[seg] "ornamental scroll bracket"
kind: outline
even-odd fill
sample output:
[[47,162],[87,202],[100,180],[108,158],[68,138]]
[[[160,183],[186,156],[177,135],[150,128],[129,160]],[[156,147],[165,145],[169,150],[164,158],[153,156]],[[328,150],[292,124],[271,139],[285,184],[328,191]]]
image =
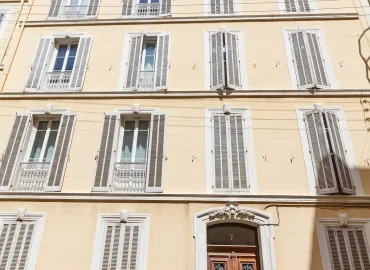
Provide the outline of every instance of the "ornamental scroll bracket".
[[240,209],[237,202],[230,202],[226,203],[225,208],[221,210],[219,210],[209,215],[209,219],[212,220],[228,220],[232,219],[239,220],[254,220],[255,216],[252,212]]

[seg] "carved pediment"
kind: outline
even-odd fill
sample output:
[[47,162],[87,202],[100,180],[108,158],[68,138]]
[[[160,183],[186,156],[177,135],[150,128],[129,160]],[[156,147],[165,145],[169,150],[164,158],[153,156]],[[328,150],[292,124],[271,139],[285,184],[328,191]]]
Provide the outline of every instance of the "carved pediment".
[[233,219],[238,220],[254,220],[255,216],[252,212],[240,209],[237,202],[230,202],[226,203],[225,208],[221,210],[219,210],[209,215],[209,219],[212,220],[229,220]]

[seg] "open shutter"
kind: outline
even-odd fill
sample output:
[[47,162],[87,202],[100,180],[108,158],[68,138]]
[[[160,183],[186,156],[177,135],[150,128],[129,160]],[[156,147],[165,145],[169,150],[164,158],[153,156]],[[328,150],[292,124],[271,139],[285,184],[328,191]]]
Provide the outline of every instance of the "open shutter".
[[211,12],[209,13],[214,14],[221,14],[221,0],[210,0],[210,8]]
[[327,121],[328,128],[334,155],[335,165],[338,174],[340,186],[343,193],[350,194],[355,194],[356,192],[354,184],[352,180],[351,175],[350,169],[348,165],[347,158],[347,152],[345,148],[344,143],[339,125],[339,120],[334,112],[329,111],[325,111],[325,114]]
[[156,60],[155,81],[154,89],[159,90],[163,89],[167,89],[168,81],[169,58],[169,35],[158,35],[157,40]]
[[223,36],[222,32],[218,32],[210,35],[210,44],[209,42],[210,48],[210,75],[211,80],[210,85],[210,89],[213,90],[222,89],[225,85],[224,67],[223,54]]
[[318,34],[313,32],[306,32],[307,42],[309,47],[309,51],[311,58],[313,68],[313,72],[315,79],[315,83],[317,88],[324,88],[330,86],[330,85],[327,78],[327,72],[326,74],[324,59],[321,51]]
[[167,118],[166,114],[162,113],[153,113],[151,117],[150,139],[149,143],[147,173],[147,179],[146,192],[162,192],[163,172],[164,162],[165,134]]
[[163,15],[170,16],[171,14],[171,4],[172,0],[161,0],[161,15]]
[[318,194],[329,194],[338,192],[338,187],[335,179],[335,175],[329,145],[327,138],[322,111],[314,111],[304,114],[304,120],[306,125],[308,138],[310,147],[310,152],[316,180],[317,184]]
[[64,0],[51,0],[51,3],[48,15],[48,18],[53,19],[54,19],[58,18],[60,9],[62,5],[63,1]]
[[119,247],[120,237],[122,229],[120,224],[107,224],[105,229],[104,240],[104,244],[102,260],[101,270],[108,270],[112,269],[113,270],[117,269],[119,251]]
[[287,12],[297,12],[297,9],[295,0],[284,0],[286,11]]
[[52,158],[51,165],[47,186],[45,187],[45,191],[60,191],[64,177],[66,165],[67,165],[69,154],[69,149],[71,144],[75,123],[76,119],[76,115],[68,113],[69,114],[62,114],[61,121],[57,137],[56,142],[53,159]]
[[122,15],[123,16],[130,16],[132,13],[133,1],[135,0],[123,0]]
[[140,229],[140,225],[130,224],[126,224],[123,239],[124,239],[122,251],[121,264],[121,268],[119,269],[135,270],[137,269],[139,250]]
[[226,32],[225,35],[226,45],[225,43],[226,49],[226,61],[227,83],[227,87],[233,89],[237,89],[235,90],[241,89],[240,72],[240,62],[238,48],[238,44],[239,40],[237,35]]
[[235,13],[234,8],[234,0],[223,0],[224,14],[233,14]]
[[49,37],[41,37],[39,40],[37,48],[32,64],[31,68],[26,85],[26,89],[28,89],[35,90],[39,88],[42,77],[43,74],[46,66],[47,66],[50,53],[54,43],[53,38]]
[[229,185],[228,152],[227,126],[227,116],[223,114],[214,114],[212,118],[213,126],[213,144],[214,162],[215,184],[212,188],[219,189],[230,189]]
[[127,70],[126,82],[125,86],[126,90],[135,90],[137,86],[139,69],[140,61],[142,52],[143,40],[143,36],[141,35],[135,35],[131,37],[130,42],[130,46],[128,60],[126,64]]
[[308,0],[298,0],[299,11],[302,12],[310,12],[310,8]]
[[112,161],[114,164],[114,158],[116,150],[115,141],[116,143],[116,137],[118,133],[119,123],[119,115],[115,114],[105,114],[103,126],[99,151],[97,163],[97,167],[95,177],[93,191],[109,191],[109,181],[110,173],[112,166]]
[[89,3],[87,14],[87,17],[96,17],[97,15],[100,2],[100,0],[90,0]]
[[17,162],[22,149],[23,142],[27,133],[28,127],[31,119],[30,114],[17,114],[14,121],[13,125],[8,142],[2,161],[0,169],[0,190],[9,190],[9,186],[10,184],[17,166]]
[[309,50],[306,45],[304,37],[304,31],[299,31],[297,32],[293,32],[289,34],[292,50],[293,60],[295,68],[297,79],[298,84],[298,88],[310,88],[314,87],[314,79],[313,77],[311,63],[309,59]]
[[71,76],[71,83],[70,88],[76,90],[81,90],[84,80],[86,72],[88,60],[91,48],[92,43],[92,39],[91,37],[87,37],[85,36],[80,38],[76,55],[76,61],[75,61]]

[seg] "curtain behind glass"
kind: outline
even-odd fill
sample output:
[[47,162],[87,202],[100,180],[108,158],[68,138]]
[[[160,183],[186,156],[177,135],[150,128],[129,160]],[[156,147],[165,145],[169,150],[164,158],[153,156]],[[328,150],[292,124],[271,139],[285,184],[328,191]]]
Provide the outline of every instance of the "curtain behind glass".
[[29,161],[32,162],[38,162],[40,157],[41,152],[45,137],[48,124],[48,121],[40,121],[38,124],[37,129],[30,156]]
[[149,126],[149,121],[140,121],[138,127],[138,133],[136,151],[135,162],[139,162],[142,163],[146,162],[146,156],[148,144]]
[[53,121],[50,130],[50,132],[47,145],[45,151],[43,161],[46,162],[51,162],[52,157],[54,152],[56,139],[59,127],[59,125],[60,121]]

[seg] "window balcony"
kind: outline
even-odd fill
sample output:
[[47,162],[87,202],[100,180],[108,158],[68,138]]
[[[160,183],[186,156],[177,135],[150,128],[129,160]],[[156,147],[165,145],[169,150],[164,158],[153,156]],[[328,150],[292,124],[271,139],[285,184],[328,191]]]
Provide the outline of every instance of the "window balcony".
[[112,192],[135,193],[145,192],[146,185],[147,163],[115,163],[114,173],[112,187]]
[[155,71],[153,70],[147,71],[149,70],[139,71],[139,80],[137,90],[140,91],[150,91],[154,89],[154,79]]
[[75,5],[71,6],[64,6],[62,7],[60,12],[59,19],[66,20],[75,20],[82,19],[86,18],[88,10],[88,6],[86,5]]
[[139,3],[141,4],[137,4],[135,8],[136,8],[134,14],[135,17],[158,17],[160,13],[160,3]]
[[50,162],[22,162],[20,165],[19,179],[16,182],[14,189],[16,191],[39,192],[44,190],[48,179],[50,166]]
[[49,92],[61,92],[68,91],[69,89],[70,82],[71,76],[71,71],[54,71],[52,72],[47,72],[45,75],[44,82],[41,88],[42,91]]

